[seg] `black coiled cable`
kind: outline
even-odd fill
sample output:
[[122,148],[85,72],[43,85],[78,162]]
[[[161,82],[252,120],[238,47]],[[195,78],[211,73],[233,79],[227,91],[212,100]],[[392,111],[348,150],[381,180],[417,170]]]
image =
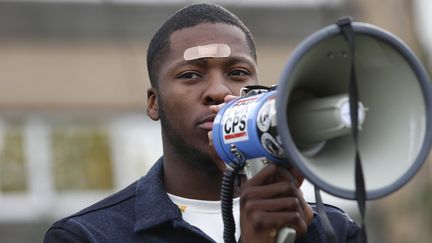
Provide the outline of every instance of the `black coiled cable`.
[[236,231],[235,223],[233,215],[233,206],[234,186],[234,182],[236,178],[240,171],[239,166],[234,163],[229,167],[228,167],[224,174],[222,179],[221,194],[221,198],[222,216],[224,225],[224,229],[223,238],[225,243],[236,243],[235,234],[235,229]]

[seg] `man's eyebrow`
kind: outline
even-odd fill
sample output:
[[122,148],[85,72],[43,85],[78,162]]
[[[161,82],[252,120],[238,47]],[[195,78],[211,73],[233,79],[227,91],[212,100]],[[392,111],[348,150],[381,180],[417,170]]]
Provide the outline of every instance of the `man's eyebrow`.
[[173,68],[175,68],[183,66],[190,65],[205,66],[207,63],[207,58],[199,58],[201,59],[187,60],[189,61],[183,60],[178,62],[173,65]]
[[[251,66],[254,66],[254,62],[253,59],[245,58],[247,57],[237,56],[228,56],[230,57],[216,58],[215,59],[225,59],[226,61],[224,65],[229,66],[234,65],[240,63],[244,63]],[[207,63],[208,59],[212,59],[214,58],[198,58],[200,59],[188,60],[182,60],[176,63],[171,67],[175,69],[179,67],[190,65],[200,66],[203,67],[207,65]]]
[[252,66],[255,64],[253,60],[253,59],[246,58],[241,56],[230,56],[232,57],[228,57],[227,65],[233,65],[239,63],[245,63],[249,65],[253,65]]

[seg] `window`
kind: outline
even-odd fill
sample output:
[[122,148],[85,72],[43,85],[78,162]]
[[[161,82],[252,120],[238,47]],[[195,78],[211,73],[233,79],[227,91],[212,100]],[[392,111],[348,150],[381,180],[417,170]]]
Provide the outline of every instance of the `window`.
[[29,114],[14,118],[0,116],[0,221],[7,220],[39,220],[43,218],[57,219],[71,214],[98,201],[113,192],[121,189],[145,174],[148,169],[162,153],[159,123],[152,121],[143,114],[117,114],[109,116],[99,115],[81,115],[61,114],[51,115]]
[[111,190],[113,187],[113,174],[111,154],[111,148],[109,142],[109,132],[103,125],[87,123],[77,124],[66,123],[64,124],[56,124],[51,129],[52,153],[52,167],[54,179],[55,189],[59,191],[74,190]]
[[6,193],[9,192],[24,192],[26,189],[26,173],[24,153],[23,146],[23,142],[22,125],[18,123],[12,122],[14,123],[7,124],[1,123],[0,126],[0,192]]

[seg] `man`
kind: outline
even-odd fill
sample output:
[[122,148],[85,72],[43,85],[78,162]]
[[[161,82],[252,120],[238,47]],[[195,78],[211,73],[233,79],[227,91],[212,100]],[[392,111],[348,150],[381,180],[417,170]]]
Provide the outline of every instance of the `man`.
[[[220,196],[221,180],[225,166],[209,144],[208,134],[219,105],[239,95],[240,87],[258,84],[255,45],[250,32],[238,18],[220,6],[209,4],[194,4],[180,10],[165,22],[154,36],[149,46],[147,55],[148,71],[152,86],[148,91],[147,115],[152,119],[161,121],[164,154],[147,175],[125,189],[78,213],[55,223],[45,235],[45,242],[222,242],[223,227],[219,200]],[[320,218],[305,201],[299,188],[303,179],[295,169],[270,165],[242,185],[234,202],[235,214],[237,221],[237,237],[242,242],[274,242],[279,228],[290,227],[296,230],[297,242],[327,242],[320,226]],[[358,226],[337,208],[327,207],[327,211],[341,243],[355,239]]]

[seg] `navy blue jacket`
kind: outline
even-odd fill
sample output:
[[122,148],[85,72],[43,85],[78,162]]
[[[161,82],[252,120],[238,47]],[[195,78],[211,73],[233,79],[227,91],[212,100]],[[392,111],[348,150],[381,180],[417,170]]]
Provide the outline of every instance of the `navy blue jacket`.
[[[198,228],[184,221],[180,210],[169,198],[165,190],[163,182],[163,164],[161,158],[145,176],[121,191],[71,216],[65,218],[52,225],[46,233],[44,243],[65,242],[120,242],[124,243],[131,242],[215,242]],[[340,242],[354,242],[360,227],[353,221],[341,210],[330,206],[325,206],[329,218],[332,223]],[[320,224],[320,217],[315,212],[315,218],[309,227],[306,235],[296,241],[297,243],[310,242],[327,242]]]

